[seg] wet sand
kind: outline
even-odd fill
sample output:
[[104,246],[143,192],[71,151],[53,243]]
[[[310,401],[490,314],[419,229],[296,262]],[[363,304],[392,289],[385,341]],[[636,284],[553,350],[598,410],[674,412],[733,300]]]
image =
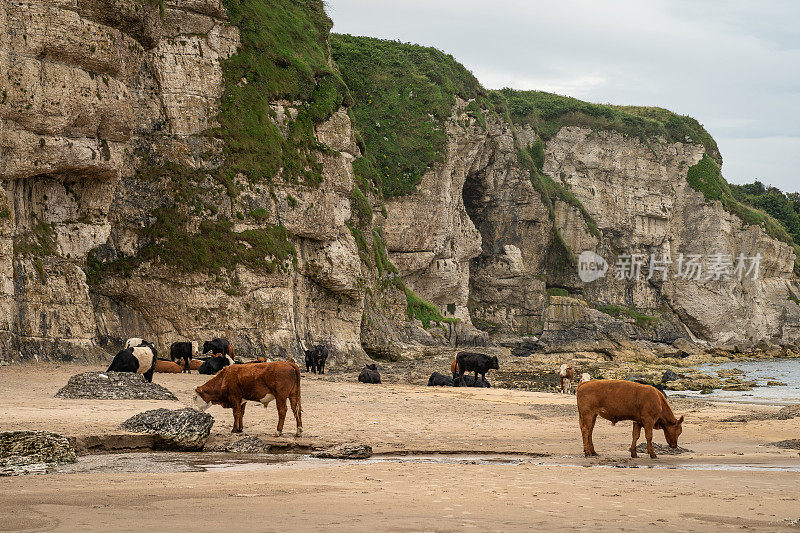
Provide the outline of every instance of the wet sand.
[[[737,469],[742,465],[800,468],[799,452],[764,446],[769,442],[800,437],[800,418],[729,423],[724,418],[755,412],[776,412],[778,407],[715,403],[691,399],[671,401],[677,414],[687,416],[679,445],[693,451],[684,455],[629,459],[630,424],[599,421],[593,438],[601,458],[583,459],[574,396],[495,389],[444,389],[398,384],[370,385],[329,381],[304,374],[302,390],[306,438],[315,443],[353,442],[371,444],[377,454],[438,453],[480,454],[505,453],[535,456],[514,464],[462,464],[385,461],[361,462],[300,461],[247,471],[63,474],[0,478],[0,530],[62,531],[153,530],[217,530],[237,528],[260,530],[332,530],[453,531],[473,528],[502,531],[541,527],[559,529],[631,530],[649,526],[671,531],[711,531],[746,528],[767,531],[792,527],[790,520],[800,520],[800,473],[793,471],[754,471]],[[119,434],[118,423],[146,409],[189,405],[193,388],[208,378],[200,375],[156,375],[155,380],[177,394],[180,402],[60,400],[52,397],[73,373],[104,368],[67,365],[0,366],[0,430],[44,429],[70,436]],[[276,410],[253,405],[245,412],[245,435],[272,436],[277,419]],[[207,411],[216,418],[211,441],[229,438],[232,414],[216,406]],[[286,435],[294,432],[294,420],[287,417]],[[724,470],[708,470],[704,465],[726,465]],[[657,432],[654,441],[664,444],[663,432]]]

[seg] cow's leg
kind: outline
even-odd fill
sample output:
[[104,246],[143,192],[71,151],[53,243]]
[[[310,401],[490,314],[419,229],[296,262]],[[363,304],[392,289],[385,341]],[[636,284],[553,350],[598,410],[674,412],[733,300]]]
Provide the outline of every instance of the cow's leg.
[[658,457],[655,454],[652,446],[653,428],[653,422],[645,422],[644,427],[645,435],[647,443],[647,449],[650,457],[654,459]]
[[238,400],[233,403],[232,410],[233,408],[234,423],[232,433],[241,433],[243,429],[242,421],[244,412],[244,405],[241,400]]
[[147,382],[152,382],[153,378],[153,374],[155,370],[155,362],[154,362],[150,369],[146,372],[143,375]]
[[637,455],[636,447],[640,434],[642,426],[637,422],[633,421],[632,439],[632,443],[630,449],[630,453],[632,458],[637,458],[638,454]]
[[189,373],[191,373],[190,364],[190,357],[184,357],[184,372]]
[[325,361],[324,360],[320,363],[319,367],[320,371],[319,373],[322,375],[324,375],[325,371],[324,369],[325,365]]
[[592,436],[593,428],[596,422],[597,414],[585,415],[581,412],[580,417],[580,423],[584,446],[584,452],[586,457],[598,455],[595,450],[593,445]]
[[282,436],[282,432],[287,412],[286,397],[276,397],[276,405],[278,412],[278,422],[276,434],[275,436]]
[[301,411],[301,401],[299,392],[295,392],[289,397],[291,408],[296,419],[296,423],[297,429],[296,436],[301,436],[303,430],[302,426]]

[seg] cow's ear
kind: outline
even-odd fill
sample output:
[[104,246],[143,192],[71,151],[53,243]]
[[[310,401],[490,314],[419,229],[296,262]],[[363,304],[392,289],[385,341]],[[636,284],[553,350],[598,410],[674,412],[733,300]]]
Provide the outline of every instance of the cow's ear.
[[684,416],[681,416],[679,420],[678,419],[678,424],[682,424],[684,420]]

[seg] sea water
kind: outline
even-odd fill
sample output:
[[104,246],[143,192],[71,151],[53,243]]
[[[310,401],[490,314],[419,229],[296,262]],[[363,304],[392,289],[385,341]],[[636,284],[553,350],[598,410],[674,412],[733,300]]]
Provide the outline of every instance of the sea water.
[[[709,394],[702,394],[697,391],[685,391],[669,393],[679,395],[694,396],[724,401],[781,405],[800,403],[800,358],[792,359],[777,359],[730,362],[719,364],[700,365],[696,368],[702,372],[716,376],[720,370],[740,369],[745,373],[736,377],[744,382],[756,380],[757,386],[750,391],[727,391],[719,389]],[[778,381],[787,384],[779,386],[767,386],[767,381]]]

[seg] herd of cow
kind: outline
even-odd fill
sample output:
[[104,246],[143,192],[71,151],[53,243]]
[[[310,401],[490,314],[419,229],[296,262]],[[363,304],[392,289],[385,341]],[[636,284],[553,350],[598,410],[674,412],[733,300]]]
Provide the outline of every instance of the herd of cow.
[[[243,417],[247,400],[259,402],[266,407],[275,399],[278,413],[277,436],[282,434],[289,401],[297,423],[297,437],[302,434],[300,379],[300,369],[293,360],[269,362],[262,358],[250,363],[235,362],[233,347],[227,339],[217,338],[205,342],[200,353],[192,342],[177,342],[170,345],[170,362],[158,360],[156,347],[145,339],[133,338],[127,340],[125,349],[117,353],[107,371],[140,373],[150,382],[159,363],[173,363],[184,372],[190,372],[195,363],[199,363],[198,373],[215,375],[209,381],[195,389],[194,403],[197,408],[204,411],[214,403],[233,411],[234,421],[232,432],[237,433],[243,431]],[[585,456],[597,456],[591,437],[598,416],[615,423],[625,420],[633,422],[633,438],[630,450],[631,457],[637,457],[636,445],[643,428],[650,457],[656,458],[652,445],[653,429],[663,429],[668,445],[676,449],[684,417],[675,418],[664,392],[650,385],[621,380],[593,380],[584,372],[575,392]],[[461,351],[451,363],[451,376],[433,372],[427,386],[459,386],[490,387],[485,374],[490,370],[499,368],[498,357],[480,353]],[[301,345],[305,353],[305,365],[308,372],[323,374],[330,351],[329,345],[320,344],[307,349]],[[558,371],[562,393],[570,393],[575,379],[575,369],[564,363]],[[369,363],[361,372],[357,381],[365,383],[382,383],[377,365]],[[195,355],[212,354],[204,359],[196,359]],[[474,371],[474,376],[464,375]]]

